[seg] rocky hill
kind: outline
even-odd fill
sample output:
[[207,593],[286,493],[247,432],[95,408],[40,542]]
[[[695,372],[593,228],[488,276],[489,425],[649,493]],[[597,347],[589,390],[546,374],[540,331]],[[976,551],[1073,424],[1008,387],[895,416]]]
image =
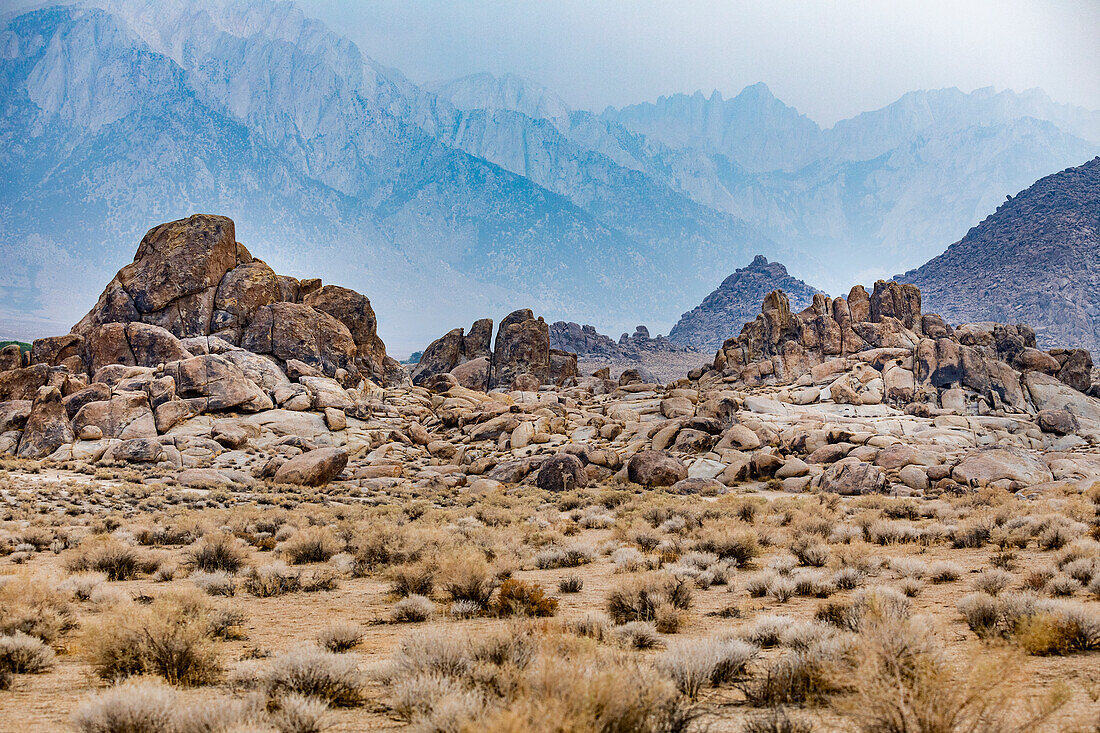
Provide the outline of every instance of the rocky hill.
[[977,321],[1023,321],[1034,327],[1039,344],[1082,347],[1094,350],[1100,347],[1100,156],[1080,166],[1045,177],[1007,201],[941,255],[897,278],[920,286],[926,304],[952,322]]
[[785,291],[794,308],[801,309],[808,305],[817,291],[802,281],[789,275],[784,265],[778,262],[770,262],[762,255],[757,255],[749,266],[737,270],[727,278],[695,308],[684,314],[668,335],[673,343],[684,347],[699,350],[716,350],[725,340],[739,333],[742,326],[756,317],[760,303],[766,294],[774,290]]

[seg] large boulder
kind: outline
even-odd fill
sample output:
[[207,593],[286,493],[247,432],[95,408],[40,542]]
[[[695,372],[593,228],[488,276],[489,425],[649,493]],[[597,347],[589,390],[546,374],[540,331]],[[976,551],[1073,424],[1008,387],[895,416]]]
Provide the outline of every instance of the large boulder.
[[509,386],[518,374],[529,373],[544,384],[550,377],[549,327],[541,317],[536,319],[530,309],[522,309],[513,312],[503,319],[498,330],[494,348],[490,386]]
[[413,383],[420,386],[429,378],[436,375],[449,372],[464,361],[464,328],[455,328],[434,341],[424,350],[419,361],[411,374]]
[[0,372],[22,368],[24,365],[24,357],[23,352],[19,344],[11,343],[0,348]]
[[0,401],[17,400],[34,400],[39,388],[47,384],[50,380],[51,371],[48,365],[39,363],[27,367],[23,367],[0,372]]
[[[77,334],[70,333],[62,336],[50,337],[37,339],[33,342],[31,352],[31,363],[42,363],[50,365],[72,364],[80,366],[72,371],[86,371],[83,360],[85,350],[83,337]],[[75,359],[80,361],[71,361]]]
[[457,380],[458,384],[469,389],[484,391],[488,389],[491,366],[491,360],[487,357],[483,356],[465,362],[452,369],[449,373]]
[[273,404],[269,396],[230,361],[221,355],[201,355],[164,365],[164,375],[174,378],[176,394],[181,398],[206,398],[206,410],[225,410],[233,408],[248,412],[255,412],[272,408]]
[[254,315],[242,338],[241,347],[258,354],[270,354],[282,363],[294,358],[318,369],[333,377],[339,368],[351,374],[358,374],[356,363],[358,348],[351,334],[345,325],[332,316],[303,304],[281,302],[262,307]]
[[553,492],[569,491],[578,488],[584,488],[587,484],[587,478],[583,464],[577,456],[567,453],[560,453],[543,462],[536,477],[536,485],[541,489]]
[[1036,371],[1024,374],[1024,384],[1033,403],[1038,410],[1066,410],[1081,419],[1100,423],[1100,400],[1084,394],[1055,377]]
[[345,326],[349,332],[356,346],[356,351],[360,366],[368,375],[377,380],[384,381],[386,369],[383,362],[386,356],[385,345],[377,334],[377,320],[369,299],[365,296],[353,290],[335,285],[324,285],[302,298],[303,304],[330,315]]
[[842,495],[858,495],[876,493],[881,493],[885,491],[887,482],[884,472],[879,468],[871,464],[857,460],[853,457],[840,460],[833,464],[822,473],[818,480],[818,486],[823,491],[835,493]]
[[210,326],[210,333],[218,335],[233,343],[238,343],[243,332],[255,311],[264,306],[283,300],[278,277],[267,264],[258,259],[234,267],[222,278],[215,293],[213,314]]
[[29,400],[0,401],[0,434],[23,429],[30,415],[33,401]]
[[1051,472],[1045,463],[1020,449],[1014,448],[992,448],[972,453],[954,467],[951,474],[952,478],[959,483],[970,486],[984,486],[999,481],[1007,481],[1029,486],[1044,483],[1053,480]]
[[31,409],[29,417],[24,428],[18,451],[19,457],[35,459],[48,456],[61,446],[73,442],[75,436],[62,403],[62,397],[59,389],[52,386],[43,386],[38,390]]
[[334,480],[346,466],[348,461],[347,451],[341,448],[331,447],[312,450],[295,457],[283,464],[276,473],[273,480],[278,483],[312,486],[322,486]]
[[488,317],[475,321],[464,337],[463,344],[463,355],[466,360],[471,360],[481,358],[491,359],[492,353],[491,345],[492,339],[493,320]]
[[162,327],[139,322],[125,323],[111,323],[90,327],[83,336],[85,344],[85,363],[89,372],[93,374],[103,367],[112,364],[120,364],[130,366],[153,367],[163,363],[189,358],[191,354],[183,346],[178,338]]
[[670,486],[688,476],[688,471],[683,462],[664,451],[650,450],[644,450],[632,455],[627,464],[627,470],[629,481],[651,487],[658,486]]
[[209,334],[217,287],[225,274],[239,263],[233,222],[226,217],[200,214],[154,227],[145,235],[139,246],[133,263],[122,268],[104,291],[95,307],[72,330],[81,335],[95,326],[106,323],[140,321],[162,326],[178,337]]
[[119,392],[107,400],[90,402],[82,406],[77,412],[72,421],[73,430],[78,434],[82,433],[85,427],[92,426],[98,428],[102,437],[127,439],[157,436],[156,424],[147,394],[143,392]]

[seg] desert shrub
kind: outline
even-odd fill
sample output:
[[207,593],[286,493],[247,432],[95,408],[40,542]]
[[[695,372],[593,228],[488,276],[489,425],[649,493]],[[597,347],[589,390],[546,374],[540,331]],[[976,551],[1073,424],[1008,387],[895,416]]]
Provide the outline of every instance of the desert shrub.
[[86,601],[91,599],[93,592],[107,580],[107,574],[99,572],[81,572],[68,577],[58,585],[58,591],[66,591],[72,594],[73,598],[79,601]]
[[395,604],[391,613],[391,620],[395,623],[410,623],[426,621],[434,615],[435,605],[430,599],[422,595],[412,594],[402,599]]
[[956,527],[951,534],[952,547],[957,549],[982,547],[991,540],[992,526],[986,521],[975,521]]
[[1046,589],[1051,595],[1059,597],[1072,596],[1082,588],[1081,583],[1072,577],[1063,573],[1059,573],[1050,579],[1046,585]]
[[85,634],[84,644],[88,661],[97,675],[106,680],[120,680],[133,675],[151,674],[160,676],[172,684],[191,686],[211,683],[220,675],[221,669],[216,652],[211,642],[212,630],[209,623],[210,608],[183,595],[158,598],[147,608],[119,608],[90,627]]
[[741,632],[742,638],[754,645],[760,647],[772,647],[779,644],[785,632],[795,621],[792,617],[784,615],[765,615],[757,618],[751,625]]
[[740,566],[747,565],[760,555],[760,544],[756,531],[749,529],[737,531],[713,532],[705,535],[695,543],[694,549],[699,551],[713,553],[723,560],[733,561]]
[[307,697],[319,699],[337,707],[350,707],[360,705],[363,699],[363,681],[353,658],[310,646],[304,646],[282,653],[274,658],[259,679],[261,688],[269,699],[277,700],[288,694],[297,694]]
[[776,600],[781,603],[786,603],[790,598],[794,596],[797,590],[797,584],[791,578],[783,577],[777,577],[770,582],[767,589],[767,593]]
[[1065,601],[1042,599],[1031,594],[1017,593],[992,597],[968,596],[960,602],[959,610],[972,630],[981,638],[1005,637],[1014,641],[1030,654],[1037,655],[1064,654],[1100,650],[1100,613],[1088,606]]
[[907,597],[893,588],[882,586],[859,589],[849,600],[830,601],[818,607],[815,615],[817,619],[842,629],[855,632],[863,630],[870,624],[895,622],[903,620],[908,617],[911,603]]
[[973,584],[976,590],[987,593],[991,595],[996,595],[1005,589],[1011,584],[1013,577],[1011,573],[994,568],[984,570],[975,577]]
[[274,709],[269,712],[269,721],[279,733],[320,733],[329,727],[326,720],[329,709],[328,704],[323,700],[294,693],[289,693],[278,698],[273,704]]
[[247,553],[237,538],[224,533],[203,535],[185,554],[187,565],[193,569],[209,573],[219,571],[230,573],[235,573],[243,566],[247,558]]
[[296,565],[303,564],[325,562],[338,553],[342,551],[344,546],[328,528],[318,527],[311,527],[297,531],[277,548],[283,553],[289,563]]
[[623,573],[640,571],[648,567],[647,557],[634,547],[620,547],[611,554],[611,559],[615,566],[615,572]]
[[564,625],[566,630],[578,636],[586,637],[601,641],[609,638],[611,631],[611,620],[601,612],[591,612]]
[[898,584],[898,588],[902,594],[909,598],[915,597],[920,593],[923,588],[923,581],[916,578],[903,578]]
[[112,537],[92,537],[82,543],[77,554],[69,560],[67,567],[72,572],[98,571],[104,573],[110,581],[128,580],[139,574],[143,564],[136,549],[123,543]]
[[661,638],[654,624],[650,622],[638,621],[633,621],[613,628],[612,633],[621,644],[628,647],[641,650],[655,648],[662,644]]
[[759,707],[819,702],[840,689],[832,661],[825,655],[817,651],[791,651],[783,654],[763,666],[759,672],[738,685],[750,704]]
[[575,567],[593,562],[595,555],[591,548],[577,545],[566,547],[550,547],[542,550],[536,555],[535,562],[540,569],[549,569]]
[[838,589],[843,590],[849,590],[857,588],[863,583],[866,573],[862,570],[858,568],[849,566],[838,569],[833,575],[831,580],[833,585]]
[[38,673],[45,672],[52,668],[55,662],[55,655],[53,650],[39,639],[20,632],[13,634],[0,636],[0,668],[12,673]]
[[193,573],[190,577],[191,582],[197,587],[210,595],[230,597],[236,594],[236,579],[225,571]]
[[824,544],[807,536],[802,536],[791,545],[791,551],[803,566],[823,568],[828,562],[831,554],[828,547]]
[[449,559],[441,564],[439,579],[444,591],[452,602],[465,601],[477,604],[479,610],[487,610],[493,593],[499,584],[499,580],[481,553],[468,553]]
[[425,543],[405,526],[396,526],[390,523],[380,523],[362,528],[351,543],[350,551],[354,559],[353,569],[354,575],[361,576],[392,565],[418,561],[422,555]]
[[961,599],[958,604],[958,609],[969,627],[980,638],[986,638],[998,632],[998,628],[1001,618],[1000,610],[996,598],[984,592],[970,594]]
[[54,588],[50,582],[42,578],[28,575],[16,575],[0,586],[0,634],[9,635],[19,632],[38,638],[49,644],[55,643],[63,633],[74,627],[76,622],[72,607],[64,593]]
[[653,621],[655,627],[658,632],[664,634],[675,634],[679,632],[685,621],[685,616],[684,612],[669,603],[661,603],[655,609]]
[[607,609],[612,619],[617,623],[625,623],[631,621],[651,621],[655,619],[657,606],[667,604],[677,609],[686,610],[691,606],[692,596],[688,579],[665,573],[651,573],[644,575],[624,579],[611,589],[607,598]]
[[955,581],[963,574],[964,570],[960,566],[955,563],[946,561],[940,561],[932,564],[928,569],[928,577],[934,583],[942,583]]
[[583,588],[583,579],[575,575],[571,575],[563,578],[558,582],[558,591],[565,594],[579,593]]
[[767,595],[772,582],[779,579],[779,575],[774,571],[767,571],[757,574],[750,578],[746,582],[746,589],[750,596],[756,598],[761,598]]
[[280,561],[274,561],[262,566],[249,568],[242,578],[242,587],[249,593],[257,597],[263,598],[276,596],[300,590],[301,586],[301,574]]
[[172,730],[174,714],[177,703],[177,694],[175,690],[159,681],[148,679],[130,679],[107,690],[79,705],[72,718],[75,729],[81,733],[164,733]]
[[390,582],[390,592],[397,597],[403,597],[413,595],[430,596],[433,590],[437,568],[433,563],[423,562],[405,564],[394,566],[389,569],[387,576]]
[[492,612],[500,617],[517,616],[544,617],[553,616],[557,609],[558,601],[546,595],[541,585],[513,579],[507,579],[501,584],[491,608]]
[[346,652],[356,647],[362,642],[364,635],[363,629],[359,625],[349,622],[335,622],[325,627],[318,635],[318,644],[329,652],[340,653]]
[[718,685],[729,682],[741,674],[757,653],[756,647],[739,640],[722,640],[712,638],[680,642],[657,657],[656,666],[670,676],[680,691],[692,699],[696,699],[704,685]]
[[309,569],[300,574],[300,589],[305,593],[335,590],[340,583],[335,570],[330,567],[319,567],[317,568]]

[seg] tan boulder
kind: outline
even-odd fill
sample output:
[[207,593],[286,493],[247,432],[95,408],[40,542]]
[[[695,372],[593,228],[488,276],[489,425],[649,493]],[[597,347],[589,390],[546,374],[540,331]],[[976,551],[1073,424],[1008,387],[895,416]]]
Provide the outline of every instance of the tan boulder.
[[164,365],[164,374],[175,380],[177,394],[181,399],[196,398],[207,398],[207,410],[223,410],[235,408],[249,413],[273,408],[273,403],[266,393],[244,375],[232,362],[220,355],[202,355]]
[[346,326],[331,315],[301,304],[281,302],[262,307],[254,315],[242,338],[241,347],[258,354],[270,354],[282,363],[296,359],[319,369],[328,376],[335,376],[337,370],[342,369],[353,375],[358,374],[356,360],[358,353],[356,344]]
[[62,397],[59,389],[52,386],[42,386],[37,392],[24,428],[18,451],[19,457],[36,459],[48,456],[61,446],[74,442],[75,436],[62,403]]
[[312,450],[290,459],[279,468],[274,477],[273,482],[309,486],[322,486],[329,483],[341,473],[348,463],[348,452],[342,448],[332,447]]
[[627,464],[627,474],[630,481],[646,486],[670,486],[688,476],[688,470],[682,461],[663,451],[644,450],[632,455]]
[[971,486],[984,486],[997,481],[1006,480],[1029,486],[1048,482],[1054,478],[1045,463],[1020,449],[1014,448],[992,448],[972,453],[952,468],[951,477],[960,484]]
[[143,392],[121,392],[104,401],[90,402],[81,407],[72,420],[73,429],[79,434],[86,425],[93,425],[99,428],[104,438],[119,438],[126,439],[157,436],[156,425],[147,395]]
[[0,372],[0,401],[19,400],[34,400],[40,387],[45,386],[50,380],[51,370],[48,365],[40,363],[26,367],[22,367]]

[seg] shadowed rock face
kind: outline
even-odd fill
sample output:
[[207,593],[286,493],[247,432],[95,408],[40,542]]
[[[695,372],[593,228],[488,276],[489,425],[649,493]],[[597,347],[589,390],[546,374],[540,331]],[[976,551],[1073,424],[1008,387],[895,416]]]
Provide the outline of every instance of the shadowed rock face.
[[74,327],[71,335],[40,340],[31,357],[52,366],[79,355],[84,363],[70,362],[71,371],[95,372],[100,365],[113,363],[150,366],[191,356],[175,339],[214,336],[259,354],[269,354],[284,363],[292,358],[318,368],[331,376],[341,369],[353,378],[361,374],[383,383],[404,379],[404,370],[388,355],[377,333],[377,319],[368,299],[360,293],[314,279],[302,281],[279,275],[235,240],[234,222],[225,217],[199,214],[152,228],[142,239],[133,262],[121,269],[105,289],[95,307]]
[[783,263],[769,262],[763,255],[757,255],[749,266],[737,270],[727,278],[695,308],[684,314],[668,335],[673,344],[700,350],[716,349],[727,339],[738,333],[743,325],[754,318],[762,298],[773,290],[782,290],[796,310],[808,306],[817,291],[802,281],[789,275]]

